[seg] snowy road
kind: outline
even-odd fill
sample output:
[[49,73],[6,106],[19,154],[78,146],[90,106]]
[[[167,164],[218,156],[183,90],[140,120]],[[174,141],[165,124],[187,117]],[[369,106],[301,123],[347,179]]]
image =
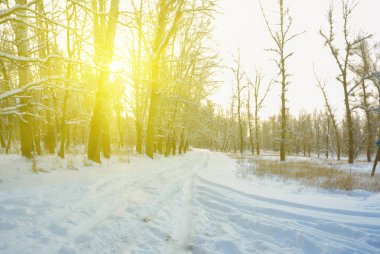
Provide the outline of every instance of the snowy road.
[[101,167],[81,167],[79,171],[57,170],[47,174],[24,174],[0,181],[0,253],[202,253],[353,253],[380,253],[380,195],[357,191],[350,196],[340,193],[334,194],[320,191],[296,192],[287,186],[278,187],[271,184],[235,178],[234,161],[221,154],[200,150],[196,150],[183,156],[153,160],[133,157],[131,163],[113,161]]

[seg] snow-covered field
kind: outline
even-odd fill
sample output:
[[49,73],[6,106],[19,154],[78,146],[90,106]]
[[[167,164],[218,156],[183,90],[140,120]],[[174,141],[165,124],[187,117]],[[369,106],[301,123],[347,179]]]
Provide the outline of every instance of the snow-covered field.
[[78,170],[68,170],[65,162],[52,157],[41,158],[37,164],[47,172],[36,174],[30,172],[31,164],[19,156],[13,155],[0,157],[0,253],[174,253],[226,253],[230,254],[241,253],[380,253],[380,195],[358,190],[350,192],[331,192],[312,188],[300,191],[297,186],[272,179],[252,178],[248,180],[237,178],[235,168],[235,161],[222,154],[201,150],[194,150],[186,155],[152,160],[144,157],[131,157],[129,163],[119,157],[106,162],[101,166],[85,166],[80,158],[73,158],[70,167]]

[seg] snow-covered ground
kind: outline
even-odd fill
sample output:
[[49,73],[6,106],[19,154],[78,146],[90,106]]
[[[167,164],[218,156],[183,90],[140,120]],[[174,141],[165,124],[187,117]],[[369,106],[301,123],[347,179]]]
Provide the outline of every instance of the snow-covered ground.
[[40,158],[37,164],[47,173],[30,174],[31,164],[19,156],[0,156],[0,253],[173,253],[226,253],[230,254],[241,253],[380,253],[380,195],[358,190],[350,192],[332,192],[314,189],[300,191],[297,186],[272,179],[252,178],[248,180],[237,178],[234,160],[224,155],[203,150],[194,150],[186,155],[152,160],[144,157],[131,157],[129,163],[121,157],[107,161],[101,166],[85,166],[79,157],[72,158],[69,167],[79,170],[68,170],[65,161],[52,157]]

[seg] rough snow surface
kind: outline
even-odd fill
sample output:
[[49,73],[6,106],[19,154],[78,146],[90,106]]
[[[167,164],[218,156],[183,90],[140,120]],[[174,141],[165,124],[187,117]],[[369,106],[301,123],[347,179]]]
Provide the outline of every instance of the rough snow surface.
[[301,191],[294,186],[269,179],[239,179],[236,175],[234,161],[222,154],[201,150],[194,150],[186,155],[152,160],[144,157],[132,157],[130,163],[116,159],[105,163],[101,166],[83,166],[83,162],[74,157],[73,167],[79,170],[67,170],[63,161],[46,157],[38,162],[48,173],[30,174],[30,163],[18,156],[0,156],[0,253],[150,253],[224,253],[228,254],[245,253],[380,253],[380,195],[363,191],[343,192],[331,192],[312,189]]

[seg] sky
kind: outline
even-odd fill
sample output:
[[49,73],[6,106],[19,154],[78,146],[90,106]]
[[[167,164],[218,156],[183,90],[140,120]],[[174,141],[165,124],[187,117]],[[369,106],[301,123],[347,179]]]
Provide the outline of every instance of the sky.
[[[324,100],[319,90],[315,85],[316,81],[314,76],[313,67],[320,78],[329,80],[327,87],[331,103],[337,110],[338,117],[343,114],[343,94],[341,86],[335,79],[339,72],[328,48],[324,46],[323,40],[319,33],[320,29],[327,31],[327,21],[326,14],[330,4],[330,0],[285,0],[285,5],[289,8],[293,21],[293,33],[306,32],[289,43],[288,52],[293,51],[294,55],[287,63],[291,83],[288,90],[288,104],[291,115],[303,110],[310,112],[324,108]],[[274,46],[265,24],[258,0],[219,0],[219,12],[215,17],[215,28],[213,38],[217,44],[219,55],[223,64],[230,67],[234,66],[233,57],[240,49],[241,62],[245,72],[254,80],[255,69],[261,69],[264,76],[263,84],[268,83],[271,79],[276,78],[278,71],[272,59],[274,55],[264,50]],[[380,0],[361,0],[353,13],[350,23],[353,34],[363,31],[375,35],[371,40],[375,42],[380,42],[380,26],[378,21],[380,6]],[[230,70],[225,69],[223,74],[221,87],[210,99],[226,108],[232,95],[233,78]],[[271,115],[280,113],[280,84],[275,84],[265,102],[265,106],[261,112],[261,117],[266,118]],[[276,13],[278,9],[278,0],[262,0],[264,10],[269,20],[276,23]],[[341,16],[341,0],[333,0],[335,10],[336,30],[340,36],[342,31]]]

